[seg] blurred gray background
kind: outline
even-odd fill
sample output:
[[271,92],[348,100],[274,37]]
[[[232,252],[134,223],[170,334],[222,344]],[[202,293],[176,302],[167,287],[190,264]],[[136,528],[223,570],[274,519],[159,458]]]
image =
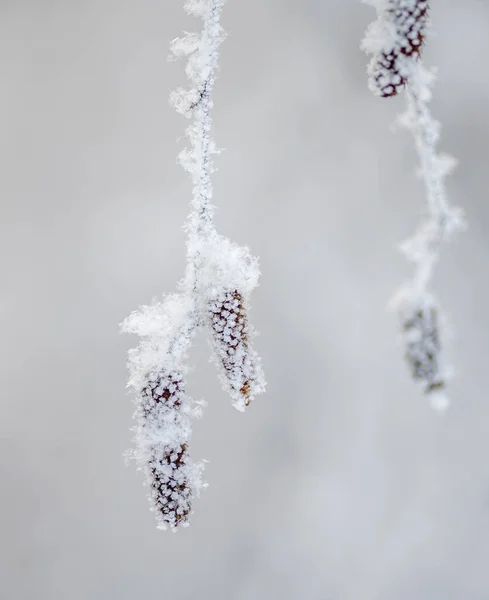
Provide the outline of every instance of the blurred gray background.
[[219,230],[261,257],[262,283],[254,296],[252,314],[269,383],[267,392],[244,415],[236,412],[218,386],[205,337],[199,338],[192,353],[191,393],[209,402],[204,418],[195,424],[193,456],[210,460],[205,474],[210,486],[197,503],[191,527],[176,534],[156,531],[139,475],[124,466],[123,453],[130,446],[133,405],[126,391],[125,353],[137,340],[118,333],[118,322],[139,305],[175,288],[185,265],[183,224],[190,196],[190,181],[175,159],[186,123],[166,102],[170,90],[184,83],[183,63],[167,63],[169,40],[198,26],[175,0],[0,0],[1,376],[1,517],[0,596],[6,600],[194,600],[487,600],[489,596],[488,340],[489,122],[489,5],[483,0],[433,2],[432,14],[436,32],[425,52],[426,62],[440,67],[432,112],[443,122],[442,148],[460,158],[460,166],[448,183],[451,200],[466,208],[471,229],[445,249],[434,284],[454,331],[448,355],[459,372],[451,387],[452,409],[444,416],[435,415],[410,379],[397,340],[397,322],[385,307],[392,293],[411,273],[395,246],[417,227],[423,208],[422,188],[413,175],[416,159],[409,133],[389,130],[404,100],[383,101],[369,94],[359,42],[375,11],[354,0],[229,0],[222,22],[230,34],[222,48],[222,67],[215,93],[215,134],[222,153],[214,183]]

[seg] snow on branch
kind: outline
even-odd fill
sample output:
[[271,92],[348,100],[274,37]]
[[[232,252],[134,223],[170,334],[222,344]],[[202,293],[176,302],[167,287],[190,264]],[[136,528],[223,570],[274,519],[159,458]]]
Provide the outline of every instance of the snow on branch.
[[380,97],[392,97],[405,87],[407,102],[407,110],[399,119],[399,124],[412,132],[420,163],[420,175],[423,182],[427,201],[428,216],[413,237],[402,244],[402,251],[414,265],[414,275],[412,281],[403,287],[394,298],[394,305],[399,312],[406,350],[405,355],[414,379],[420,382],[437,409],[447,408],[448,402],[445,392],[448,371],[443,362],[440,328],[440,310],[429,288],[441,245],[450,239],[451,234],[464,228],[464,218],[461,209],[450,206],[447,199],[445,187],[445,178],[452,170],[457,162],[451,157],[437,152],[440,130],[440,125],[431,115],[428,104],[431,99],[434,72],[425,68],[421,60],[421,49],[426,37],[429,3],[424,0],[364,0],[378,8],[378,19],[368,29],[361,47],[373,56],[368,69],[370,89]]
[[190,84],[188,89],[179,89],[172,93],[170,99],[177,111],[190,121],[185,132],[190,146],[179,154],[179,161],[190,174],[193,186],[191,210],[185,226],[187,234],[187,262],[185,275],[179,286],[179,292],[149,306],[142,306],[123,322],[121,331],[138,334],[141,338],[138,347],[129,351],[129,383],[136,395],[135,449],[132,453],[150,489],[149,500],[159,528],[176,530],[180,526],[187,526],[192,509],[192,502],[202,489],[202,464],[193,463],[190,458],[191,418],[201,416],[201,405],[193,401],[185,391],[187,352],[198,329],[205,328],[209,334],[215,364],[224,390],[228,392],[235,407],[242,411],[266,387],[259,357],[251,346],[254,332],[248,321],[250,294],[258,284],[259,272],[258,263],[247,248],[239,247],[217,233],[214,224],[212,176],[214,169],[212,157],[217,151],[212,135],[212,94],[218,67],[220,45],[226,36],[220,24],[221,12],[226,0],[189,0],[185,5],[186,12],[204,21],[201,33],[189,33],[171,43],[173,57],[187,57],[186,74]]

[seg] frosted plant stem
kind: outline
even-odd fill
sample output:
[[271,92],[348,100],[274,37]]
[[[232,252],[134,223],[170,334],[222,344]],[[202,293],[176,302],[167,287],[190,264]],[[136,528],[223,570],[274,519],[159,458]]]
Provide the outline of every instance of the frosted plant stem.
[[420,170],[425,189],[426,197],[429,213],[429,222],[424,224],[416,236],[420,245],[418,252],[412,257],[416,264],[412,290],[421,295],[427,288],[433,273],[434,267],[439,257],[439,251],[443,242],[447,240],[452,231],[461,227],[462,223],[461,215],[458,209],[454,209],[448,204],[444,182],[444,178],[453,166],[454,161],[447,157],[442,157],[437,154],[436,146],[439,139],[439,123],[433,119],[427,104],[430,98],[430,91],[425,82],[430,76],[421,64],[416,64],[413,69],[406,91],[408,108],[407,113],[407,125],[412,132],[420,162]]
[[247,308],[251,292],[258,283],[259,273],[257,260],[251,256],[247,248],[239,247],[217,233],[214,226],[213,193],[211,177],[214,170],[212,156],[216,151],[212,135],[212,93],[218,68],[219,48],[225,36],[220,24],[220,15],[226,0],[188,0],[184,6],[189,14],[203,19],[202,33],[189,33],[172,41],[173,56],[187,56],[186,74],[190,84],[189,89],[178,89],[171,96],[171,103],[191,122],[185,131],[191,147],[179,153],[180,164],[190,173],[192,180],[191,210],[186,222],[187,242],[187,263],[184,277],[179,286],[180,292],[148,306],[142,306],[124,321],[121,330],[142,336],[138,347],[129,351],[130,386],[134,389],[136,397],[135,458],[149,488],[150,509],[155,513],[158,528],[175,530],[188,525],[193,500],[204,486],[201,477],[203,466],[190,460],[191,418],[201,415],[201,406],[187,395],[185,381],[187,352],[198,328],[206,328],[213,348],[213,359],[218,368],[222,386],[229,394],[236,409],[243,410],[256,395],[264,391],[265,383],[259,357],[250,345],[254,330],[248,325]]
[[184,150],[180,155],[182,166],[191,174],[193,185],[192,209],[187,221],[187,266],[182,288],[193,300],[197,324],[210,328],[214,362],[217,366],[222,386],[230,395],[234,405],[239,410],[244,410],[256,395],[264,391],[264,380],[259,358],[251,347],[253,332],[247,317],[250,293],[257,284],[259,272],[257,262],[246,248],[239,248],[217,233],[214,226],[211,176],[214,171],[212,157],[216,150],[212,137],[212,94],[218,65],[219,47],[225,36],[220,24],[220,16],[225,0],[209,0],[202,2],[187,2],[187,9],[203,19],[204,27],[200,38],[190,34],[172,43],[173,54],[189,56],[186,72],[191,84],[190,90],[177,90],[171,97],[176,110],[192,121],[186,132],[190,143],[190,150]]
[[214,170],[212,156],[216,151],[212,136],[212,95],[219,58],[219,47],[225,35],[220,24],[221,12],[226,0],[207,0],[203,2],[188,1],[185,6],[186,11],[204,20],[201,35],[189,34],[172,42],[172,50],[175,57],[188,56],[186,72],[192,86],[189,90],[179,89],[172,93],[170,99],[177,110],[192,121],[185,132],[191,147],[179,154],[180,163],[191,175],[193,187],[192,192],[191,211],[186,221],[187,243],[187,264],[184,278],[181,286],[191,301],[193,317],[198,320],[199,314],[199,282],[202,277],[202,269],[206,260],[206,248],[211,240],[216,240],[217,234],[214,225],[214,210],[212,204],[213,190],[211,176]]
[[465,227],[461,210],[448,204],[444,180],[455,164],[455,160],[450,156],[437,154],[437,144],[439,140],[440,125],[432,116],[428,106],[431,96],[430,86],[434,77],[420,62],[412,66],[406,91],[407,103],[407,112],[400,117],[400,123],[412,132],[420,164],[420,174],[424,187],[428,211],[428,218],[420,227],[413,237],[405,242],[402,247],[406,255],[416,266],[412,284],[412,294],[420,296],[426,292],[432,277],[442,244],[450,239],[452,233]]
[[210,3],[211,10],[204,22],[204,28],[202,34],[201,45],[208,48],[210,66],[203,81],[199,82],[197,90],[197,98],[191,102],[190,109],[193,120],[193,126],[189,127],[187,134],[191,142],[194,161],[194,167],[192,171],[193,188],[192,209],[187,222],[188,245],[187,265],[185,279],[185,288],[195,290],[198,284],[199,270],[202,265],[202,247],[209,239],[217,237],[214,225],[214,210],[211,202],[213,193],[211,175],[214,170],[213,166],[212,155],[215,151],[211,137],[212,123],[212,95],[215,79],[215,70],[217,66],[218,50],[221,40],[220,17],[224,1],[218,0]]

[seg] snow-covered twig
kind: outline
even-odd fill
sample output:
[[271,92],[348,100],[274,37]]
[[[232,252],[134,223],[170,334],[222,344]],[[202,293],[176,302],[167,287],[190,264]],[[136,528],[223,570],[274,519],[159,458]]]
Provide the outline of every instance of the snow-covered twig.
[[448,241],[452,233],[462,228],[464,224],[462,210],[450,206],[447,199],[444,180],[457,164],[451,156],[437,153],[437,144],[439,139],[440,125],[432,116],[428,107],[431,96],[431,88],[434,78],[433,72],[426,69],[422,63],[412,65],[409,84],[406,90],[407,98],[407,110],[399,119],[399,123],[412,132],[420,162],[420,174],[424,184],[429,214],[429,218],[412,238],[404,243],[402,247],[405,253],[416,265],[413,287],[421,292],[429,284],[435,263],[438,259],[440,246],[444,241]]
[[217,152],[212,136],[212,94],[218,67],[219,47],[225,36],[220,23],[220,15],[226,0],[190,0],[185,4],[186,12],[203,20],[203,31],[199,34],[191,33],[172,41],[173,56],[187,56],[186,73],[190,83],[189,89],[178,89],[171,96],[171,101],[177,110],[191,121],[185,132],[191,146],[179,154],[180,163],[191,175],[193,186],[191,211],[186,223],[187,241],[187,267],[179,292],[149,306],[142,306],[122,323],[122,331],[139,334],[142,338],[138,347],[129,353],[130,385],[136,393],[136,448],[133,454],[150,487],[150,502],[160,528],[173,528],[188,524],[192,500],[202,488],[202,465],[192,463],[189,457],[189,445],[191,434],[191,416],[199,416],[200,408],[185,392],[186,355],[194,335],[199,328],[205,327],[209,332],[214,355],[223,387],[230,395],[235,407],[241,411],[266,387],[259,357],[250,346],[254,333],[248,322],[249,296],[258,283],[259,273],[257,260],[251,256],[248,249],[239,247],[217,233],[214,224],[211,176],[214,170],[212,156]]
[[437,145],[439,139],[440,125],[431,115],[428,104],[431,99],[431,89],[434,79],[434,73],[423,66],[420,55],[422,45],[425,41],[429,6],[427,0],[365,0],[378,9],[378,20],[369,27],[362,46],[372,57],[369,67],[369,85],[376,94],[385,97],[394,96],[405,86],[407,101],[407,109],[398,122],[412,132],[420,162],[420,174],[424,184],[428,209],[428,217],[412,238],[403,243],[402,249],[407,258],[414,264],[415,269],[412,281],[401,289],[395,298],[394,303],[399,312],[406,348],[405,355],[414,379],[419,381],[437,408],[445,408],[448,402],[444,392],[446,384],[447,370],[443,363],[441,342],[439,308],[429,288],[435,265],[439,257],[440,245],[449,239],[452,233],[465,227],[462,211],[449,205],[446,195],[444,179],[457,163],[451,156],[438,154]]

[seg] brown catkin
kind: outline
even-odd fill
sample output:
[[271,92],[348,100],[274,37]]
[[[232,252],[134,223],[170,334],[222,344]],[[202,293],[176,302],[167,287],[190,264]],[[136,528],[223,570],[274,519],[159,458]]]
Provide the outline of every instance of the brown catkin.
[[[191,509],[191,503],[192,491],[188,481],[188,446],[186,442],[182,441],[171,444],[153,444],[150,448],[150,456],[147,467],[147,475],[151,485],[150,498],[153,510],[157,512],[157,519],[173,529],[187,522]],[[175,372],[168,374],[160,373],[145,386],[141,393],[140,415],[142,421],[148,428],[163,429],[163,422],[169,419],[177,425],[181,416],[179,411],[185,398],[184,382],[181,374]]]
[[396,42],[392,48],[381,51],[374,60],[372,68],[372,86],[381,97],[391,97],[397,95],[401,88],[406,85],[408,77],[406,69],[406,59],[418,59],[424,42],[428,16],[429,4],[427,0],[390,0],[386,10],[385,19],[392,24],[395,29],[395,36]]
[[249,346],[249,335],[247,315],[242,296],[238,290],[221,293],[215,301],[211,303],[210,312],[214,346],[222,365],[229,390],[234,399],[242,398],[245,406],[249,405],[254,395],[255,371],[254,359]]

